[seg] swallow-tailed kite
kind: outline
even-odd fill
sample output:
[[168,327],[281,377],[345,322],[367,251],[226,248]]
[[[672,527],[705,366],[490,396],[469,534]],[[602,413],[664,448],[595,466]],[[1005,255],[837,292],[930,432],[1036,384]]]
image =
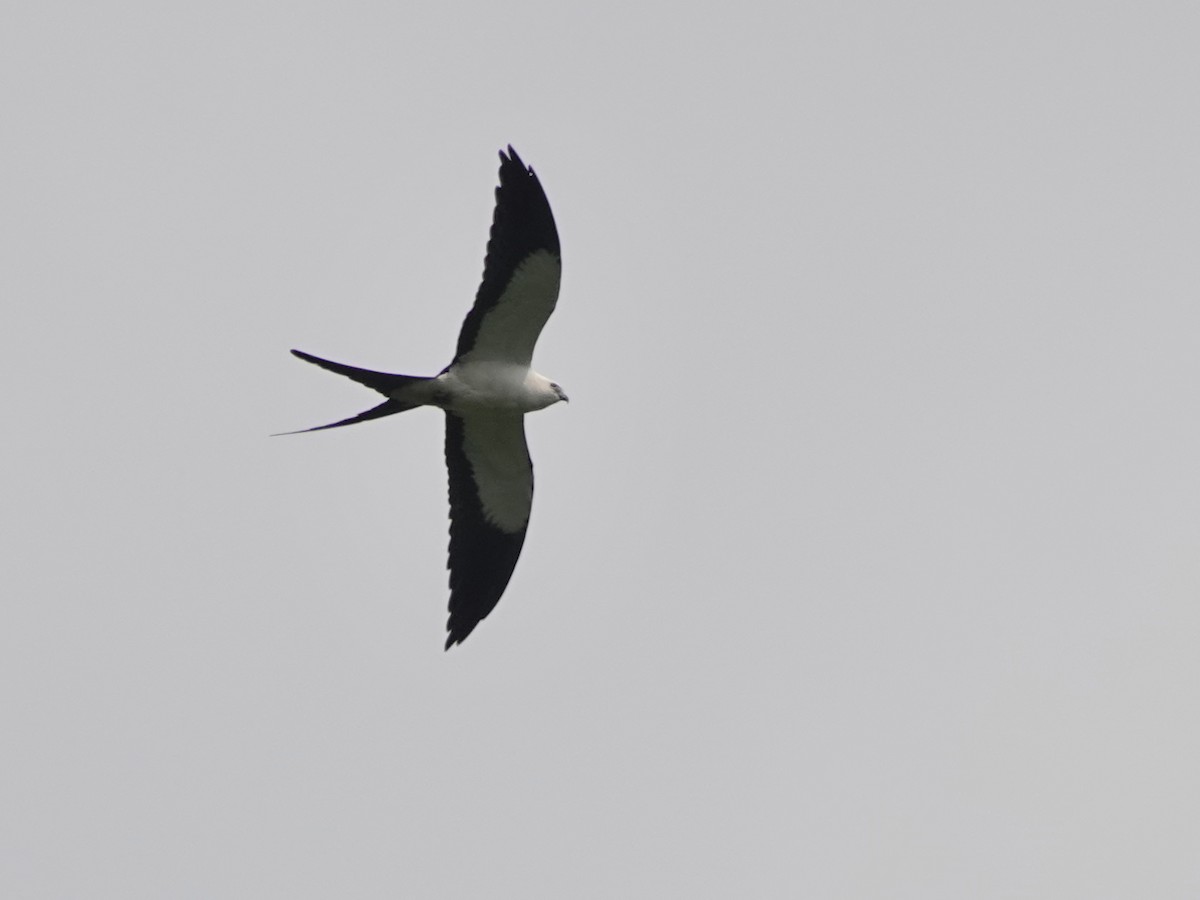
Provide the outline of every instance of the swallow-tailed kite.
[[417,377],[364,370],[292,350],[293,355],[376,390],[388,398],[381,404],[354,417],[305,431],[329,429],[426,406],[440,407],[446,413],[445,454],[449,477],[450,535],[448,567],[450,592],[447,648],[464,640],[495,607],[510,580],[524,542],[533,496],[533,471],[524,433],[524,414],[568,399],[560,386],[530,368],[535,341],[556,305],[561,275],[560,245],[554,220],[539,179],[509,145],[507,154],[500,152],[499,184],[481,286],[462,326],[453,361],[436,377]]

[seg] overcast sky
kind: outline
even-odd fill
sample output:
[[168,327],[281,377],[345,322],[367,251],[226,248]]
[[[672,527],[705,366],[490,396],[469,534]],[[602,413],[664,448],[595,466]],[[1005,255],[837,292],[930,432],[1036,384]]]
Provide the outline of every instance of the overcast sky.
[[[6,388],[0,494],[0,895],[9,898],[915,898],[1194,898],[1200,895],[1200,62],[1200,14],[1191,3],[45,3],[8,3],[0,33],[0,375]],[[573,398],[527,421],[539,486],[524,554],[502,603],[463,645],[445,654],[447,508],[441,414],[428,409],[329,433],[270,438],[373,406],[373,393],[290,358],[290,347],[373,369],[432,375],[448,362],[482,270],[500,148],[510,142],[539,173],[557,217],[565,262],[562,295],[534,361]]]

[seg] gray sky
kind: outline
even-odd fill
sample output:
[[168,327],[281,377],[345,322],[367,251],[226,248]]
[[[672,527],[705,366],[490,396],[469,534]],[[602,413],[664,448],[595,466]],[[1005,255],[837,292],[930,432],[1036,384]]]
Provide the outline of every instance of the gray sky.
[[[1007,898],[1193,898],[1200,895],[1200,608],[1200,178],[1200,15],[1191,4],[414,4],[11,4],[0,32],[0,267],[6,395],[0,581],[0,896],[16,898]],[[528,421],[539,487],[525,553],[503,602],[462,647],[444,654],[447,515],[441,415],[425,410],[328,434],[267,438],[365,410],[372,394],[288,357],[291,346],[365,367],[432,375],[448,361],[481,272],[500,147],[511,142],[543,178],[565,252],[563,294],[534,362],[573,398]]]

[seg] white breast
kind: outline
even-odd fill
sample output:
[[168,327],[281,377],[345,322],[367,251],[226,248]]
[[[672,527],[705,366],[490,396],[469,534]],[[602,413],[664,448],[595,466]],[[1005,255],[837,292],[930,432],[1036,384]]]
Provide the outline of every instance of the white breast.
[[559,399],[549,380],[525,366],[494,362],[470,362],[464,361],[453,366],[437,379],[446,396],[443,408],[459,413],[468,414],[473,411],[493,410],[525,413],[545,408]]

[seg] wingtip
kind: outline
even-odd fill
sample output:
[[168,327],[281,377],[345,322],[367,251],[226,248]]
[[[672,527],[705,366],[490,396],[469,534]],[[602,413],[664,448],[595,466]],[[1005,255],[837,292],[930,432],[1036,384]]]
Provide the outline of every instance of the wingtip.
[[499,154],[502,163],[502,167],[509,164],[517,166],[524,172],[529,174],[533,174],[533,169],[524,162],[511,144],[507,144],[507,156],[503,150]]
[[460,628],[455,628],[448,624],[447,629],[448,633],[444,647],[444,651],[450,650],[453,646],[461,644],[469,635],[473,629],[473,627],[464,631]]
[[474,630],[478,622],[472,623],[466,626],[461,622],[454,623],[448,622],[447,627],[448,634],[444,648],[447,651],[456,645],[461,645],[469,636]]

